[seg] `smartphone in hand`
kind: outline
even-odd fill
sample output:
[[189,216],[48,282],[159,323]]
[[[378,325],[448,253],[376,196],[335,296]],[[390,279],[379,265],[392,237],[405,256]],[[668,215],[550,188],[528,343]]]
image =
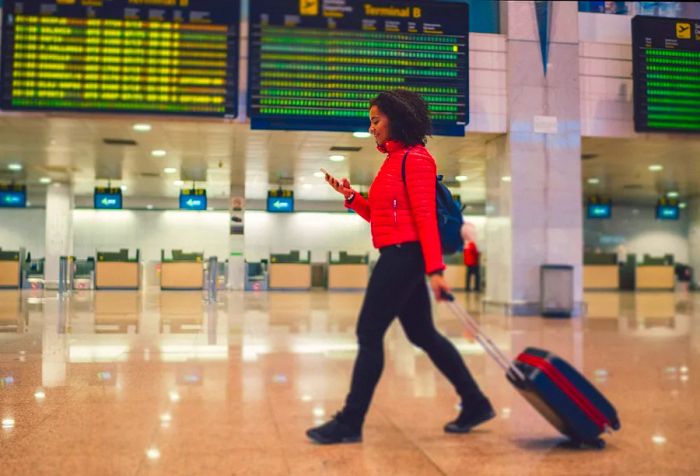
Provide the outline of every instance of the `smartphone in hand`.
[[340,181],[338,180],[334,177],[326,170],[324,168],[320,168],[321,172],[325,173],[325,180],[332,186],[336,189],[340,186]]

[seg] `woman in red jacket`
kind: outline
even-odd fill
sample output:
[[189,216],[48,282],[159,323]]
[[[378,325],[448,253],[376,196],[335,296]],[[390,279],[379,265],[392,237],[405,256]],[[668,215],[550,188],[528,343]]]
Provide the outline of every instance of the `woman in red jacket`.
[[[430,298],[425,280],[426,274],[436,299],[441,300],[442,291],[450,291],[442,274],[444,269],[436,215],[436,163],[425,147],[426,138],[432,131],[427,105],[419,95],[405,90],[382,92],[370,102],[370,131],[375,138],[379,151],[388,154],[370,188],[367,200],[354,190],[347,179],[338,180],[327,174],[326,179],[333,188],[345,196],[345,206],[352,209],[370,223],[373,243],[380,252],[380,257],[371,275],[357,325],[357,333],[359,348],[353,371],[351,387],[343,409],[329,422],[307,431],[307,436],[317,443],[326,444],[361,441],[363,422],[384,365],[383,336],[396,315],[409,340],[425,351],[436,366],[454,386],[462,402],[462,410],[458,418],[444,426],[446,432],[463,433],[495,416],[492,406],[480,390],[453,344],[435,329],[432,318]],[[403,157],[407,153],[404,182],[402,171]]]

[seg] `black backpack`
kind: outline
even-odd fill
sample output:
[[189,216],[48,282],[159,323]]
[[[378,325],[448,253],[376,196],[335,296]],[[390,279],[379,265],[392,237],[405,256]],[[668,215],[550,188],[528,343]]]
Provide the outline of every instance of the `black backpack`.
[[[438,175],[436,181],[436,213],[438,225],[438,229],[441,242],[442,253],[447,255],[462,251],[464,246],[463,239],[461,235],[461,228],[463,224],[463,218],[461,209],[453,199],[452,195],[448,188],[442,182],[443,175]],[[406,162],[410,147],[404,155],[402,163],[402,180],[406,186]]]

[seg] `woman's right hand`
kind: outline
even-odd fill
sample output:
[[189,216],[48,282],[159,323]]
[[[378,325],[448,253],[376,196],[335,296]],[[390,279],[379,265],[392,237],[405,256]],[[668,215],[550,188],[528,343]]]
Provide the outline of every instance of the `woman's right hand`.
[[343,178],[339,180],[329,174],[325,174],[325,179],[333,189],[340,193],[347,199],[354,191],[352,190],[350,182],[347,178]]

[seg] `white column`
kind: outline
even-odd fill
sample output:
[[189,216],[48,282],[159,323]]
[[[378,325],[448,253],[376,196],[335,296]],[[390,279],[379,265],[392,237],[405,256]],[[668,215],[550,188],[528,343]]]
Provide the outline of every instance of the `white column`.
[[45,281],[47,289],[54,289],[58,288],[59,260],[61,256],[69,256],[73,254],[73,228],[72,224],[73,208],[73,198],[72,185],[56,182],[47,188],[46,205],[45,270]]
[[487,190],[487,214],[486,237],[489,243],[488,252],[486,303],[502,305],[512,314],[537,314],[539,310],[540,282],[540,266],[544,264],[566,264],[574,266],[574,301],[582,302],[582,263],[583,229],[582,212],[578,29],[577,2],[552,2],[550,40],[547,74],[544,73],[534,1],[508,1],[507,6],[507,55],[508,133],[488,143],[486,180]]
[[245,248],[244,231],[244,220],[246,204],[245,195],[245,185],[231,185],[229,210],[230,212],[229,231],[229,253],[228,288],[232,290],[243,290],[245,283],[245,263],[244,252]]

